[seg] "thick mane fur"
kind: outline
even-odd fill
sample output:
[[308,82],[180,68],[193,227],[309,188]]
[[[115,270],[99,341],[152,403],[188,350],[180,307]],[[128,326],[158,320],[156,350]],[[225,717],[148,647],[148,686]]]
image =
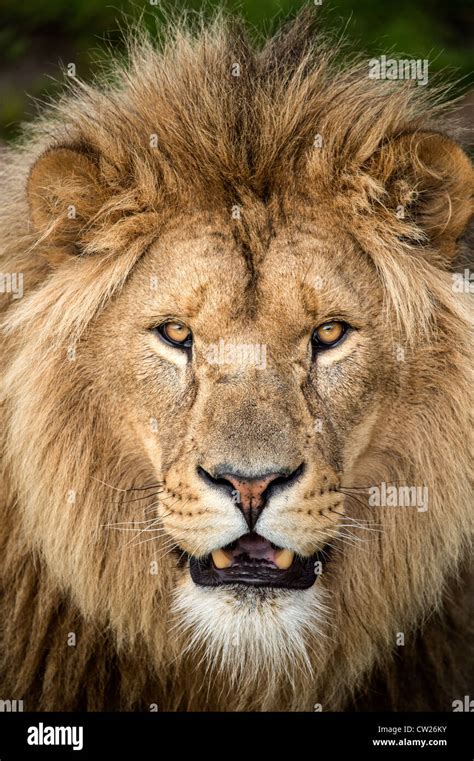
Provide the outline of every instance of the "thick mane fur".
[[[399,673],[413,675],[411,708],[418,707],[418,646],[425,649],[437,708],[458,697],[469,635],[458,644],[459,660],[446,657],[443,642],[468,613],[459,580],[467,573],[474,521],[469,480],[472,394],[468,304],[452,291],[450,270],[415,215],[395,216],[393,206],[417,191],[393,178],[390,198],[384,181],[372,173],[374,157],[386,150],[386,178],[393,175],[392,141],[421,130],[441,130],[439,93],[404,82],[372,82],[367,75],[367,61],[343,63],[343,50],[315,34],[312,14],[304,14],[260,47],[249,40],[244,28],[220,18],[193,31],[181,22],[170,25],[161,48],[142,33],[131,33],[128,58],[93,85],[73,80],[62,98],[27,130],[22,143],[1,154],[0,271],[24,273],[24,298],[15,302],[3,296],[2,374],[0,580],[0,698],[24,698],[27,709],[145,709],[154,702],[161,708],[248,708],[307,709],[324,698],[324,708],[363,707],[375,663],[377,680],[387,686],[387,709],[400,706]],[[335,648],[317,677],[308,678],[305,652],[297,682],[273,663],[263,661],[256,688],[250,654],[236,651],[235,663],[213,670],[199,644],[194,650],[186,633],[177,628],[171,610],[161,617],[155,614],[171,585],[168,571],[143,580],[143,569],[157,556],[151,542],[124,549],[119,536],[104,536],[102,525],[134,515],[119,490],[154,478],[146,464],[120,445],[107,413],[104,388],[90,375],[84,351],[73,364],[67,361],[67,349],[86,341],[96,316],[119,291],[173,210],[185,209],[197,214],[238,205],[247,211],[235,225],[247,245],[250,266],[257,267],[268,233],[263,209],[276,188],[285,187],[289,196],[307,186],[318,203],[329,201],[371,258],[385,287],[387,327],[408,347],[404,384],[399,393],[405,418],[394,420],[387,410],[387,425],[361,478],[430,485],[429,519],[420,528],[420,515],[409,515],[402,525],[394,513],[377,517],[384,526],[384,541],[377,538],[363,565],[349,547],[334,608],[351,610],[344,631],[335,632]],[[72,234],[79,267],[62,258],[64,218],[60,214],[40,232],[32,223],[26,188],[34,164],[43,153],[59,146],[80,152],[98,171],[87,183],[74,178],[55,189],[58,213],[73,202],[76,212]],[[356,577],[366,596],[363,610],[351,608],[351,584]],[[400,630],[411,642],[393,664],[393,641]],[[422,337],[427,349],[412,360],[410,347]],[[417,636],[423,621],[428,635],[419,645]],[[380,578],[380,560],[385,567],[399,570]],[[321,151],[312,147],[317,134],[324,137]]]
[[[358,235],[368,242],[408,333],[429,320],[430,298],[420,289],[418,308],[404,296],[413,279],[419,285],[421,261],[413,262],[413,245],[425,237],[410,217],[401,219],[386,208],[386,188],[371,176],[367,163],[377,150],[401,135],[437,127],[444,108],[441,104],[442,89],[418,87],[411,82],[377,81],[377,96],[367,73],[367,59],[341,64],[342,44],[316,33],[314,14],[307,11],[260,49],[248,40],[244,28],[218,17],[213,25],[191,30],[182,22],[170,26],[161,50],[142,31],[130,35],[127,62],[118,63],[92,86],[73,79],[63,97],[27,129],[22,148],[4,156],[2,183],[7,189],[7,204],[1,210],[5,235],[3,245],[11,264],[19,258],[17,270],[28,271],[30,246],[38,243],[37,235],[29,236],[29,215],[25,203],[25,181],[34,162],[44,150],[60,145],[77,148],[95,161],[100,171],[100,186],[92,198],[86,189],[71,187],[66,181],[58,191],[57,206],[78,194],[78,245],[81,252],[116,256],[118,249],[129,251],[129,265],[145,249],[151,228],[155,233],[171,205],[209,208],[209,197],[217,207],[246,204],[239,232],[250,240],[254,257],[266,236],[258,206],[284,183],[289,195],[304,174],[322,202],[329,195],[344,215],[357,216]],[[313,151],[315,136],[324,136],[324,150]],[[406,197],[413,188],[403,188]]]

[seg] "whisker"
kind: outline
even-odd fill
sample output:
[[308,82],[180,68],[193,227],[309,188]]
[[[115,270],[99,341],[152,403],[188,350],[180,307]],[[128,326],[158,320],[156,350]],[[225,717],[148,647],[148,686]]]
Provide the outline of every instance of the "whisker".
[[[374,486],[378,486],[381,482],[379,484],[375,483],[367,486],[363,486],[359,485],[355,486],[340,485],[339,488],[340,490],[344,489],[353,490],[368,490],[374,487]],[[406,479],[398,479],[400,480],[387,481],[383,481],[387,486],[392,485],[398,484],[402,484],[406,485]]]
[[[344,550],[339,547],[333,543],[331,542],[326,542],[326,546],[331,550],[331,553],[334,552],[338,553],[343,556],[344,556]],[[327,559],[330,559],[330,556],[327,551],[323,550],[320,550],[321,553],[326,556]]]
[[117,487],[116,487],[98,478],[93,476],[91,476],[93,480],[95,480],[103,485],[116,491],[123,492],[127,492],[128,490],[129,489],[125,489]]
[[149,526],[145,529],[142,529],[137,532],[135,537],[133,537],[131,541],[124,546],[129,546],[129,545],[134,543],[136,539],[146,531],[149,532],[156,523],[158,523],[158,518],[157,520],[153,522],[151,526]]
[[[158,535],[153,536],[148,538],[144,538],[139,541],[136,541],[138,537],[134,537],[134,539],[121,547],[123,552],[129,546],[137,547],[145,543],[150,541],[159,542],[164,538]],[[176,542],[169,537],[167,537],[165,542],[161,541],[159,545],[159,549],[166,550],[171,549],[176,546],[177,546]]]
[[105,524],[101,524],[100,527],[104,527],[106,528],[118,526],[129,525],[141,524],[152,523],[154,519],[150,518],[150,519],[139,521],[141,520],[135,520],[127,521],[112,523]]
[[[146,513],[152,510],[153,508],[157,513],[157,508],[159,508],[162,501],[162,497],[159,500],[144,509],[144,513]],[[173,507],[179,503],[180,499],[179,498],[171,505],[170,505],[165,506],[169,509]],[[188,503],[189,499],[185,501],[184,500],[183,505]],[[171,496],[167,498],[173,498]]]
[[136,491],[147,490],[153,488],[160,488],[164,486],[164,482],[158,482],[150,484],[136,487],[131,487],[126,491]]
[[[351,521],[351,524],[347,524],[355,528],[359,528],[366,531],[372,531],[380,533],[384,533],[383,529],[375,527],[371,525],[369,526],[365,525],[357,519],[354,518],[346,514],[337,512],[334,509],[329,512],[338,514],[345,519]],[[380,525],[379,523],[374,525]]]
[[353,493],[348,493],[342,492],[344,493],[346,497],[353,499],[362,507],[367,510],[371,510],[371,506],[361,500],[360,496]]
[[112,504],[119,504],[117,505],[127,504],[152,498],[162,493],[162,489],[151,494],[143,495],[144,496],[135,497],[131,499],[121,499],[116,501],[112,501]]
[[[358,534],[353,533],[349,534],[356,540],[366,542],[371,540],[368,538],[360,537],[356,535]],[[350,529],[357,528],[357,529],[362,527],[359,527],[355,526],[352,524],[341,524],[340,523],[339,528],[345,528]]]
[[[155,519],[153,519],[152,525],[154,525],[159,522],[163,520],[163,516],[159,516]],[[136,537],[135,537],[127,544],[133,544],[135,541]],[[143,529],[136,535],[138,536],[145,531],[145,529]],[[186,500],[183,504],[183,505],[190,501],[188,499],[186,503]],[[170,516],[173,513],[169,513]],[[150,528],[146,529],[146,530],[150,530],[148,529]]]
[[[164,549],[167,550],[167,554],[174,548],[178,546],[178,545],[174,540],[169,543],[161,546],[160,549]],[[157,537],[152,537],[144,539],[141,541],[134,544],[136,545],[133,545],[137,547],[145,543],[152,541],[156,541]]]
[[137,487],[130,487],[125,489],[123,488],[117,487],[105,481],[94,476],[90,477],[105,486],[119,492],[125,493],[133,491],[147,490],[151,488],[156,488],[164,486],[164,482],[159,482],[148,485],[145,485]]
[[346,546],[354,547],[358,549],[363,549],[367,550],[368,548],[364,546],[364,542],[366,543],[368,541],[360,538],[345,534],[340,534],[338,540],[342,543],[348,545]]
[[120,532],[129,532],[142,533],[154,531],[152,532],[158,532],[167,533],[164,527],[157,526],[156,528],[151,526],[143,529],[139,528],[123,527],[118,527],[112,526],[110,527],[106,527],[110,530]]

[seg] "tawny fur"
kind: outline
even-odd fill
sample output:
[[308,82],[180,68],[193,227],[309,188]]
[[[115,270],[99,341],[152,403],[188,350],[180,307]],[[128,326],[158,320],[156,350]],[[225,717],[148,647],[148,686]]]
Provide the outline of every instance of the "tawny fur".
[[[348,67],[304,17],[258,49],[239,27],[221,20],[192,34],[181,24],[170,30],[162,51],[140,35],[131,44],[129,62],[93,86],[74,81],[64,98],[26,130],[24,142],[2,154],[0,271],[24,273],[25,298],[17,302],[2,295],[2,475],[0,546],[0,699],[23,699],[28,710],[146,710],[154,703],[162,710],[311,710],[316,703],[325,709],[451,709],[451,702],[472,690],[472,584],[469,575],[474,517],[472,506],[472,388],[469,302],[452,289],[452,272],[469,212],[469,170],[452,143],[453,165],[448,168],[436,151],[420,157],[418,135],[442,133],[442,112],[432,91],[406,83],[370,81],[365,60]],[[228,223],[248,272],[247,295],[253,293],[274,232],[269,215],[291,233],[294,217],[316,214],[318,231],[344,228],[368,261],[353,275],[374,319],[383,325],[387,368],[401,344],[408,359],[386,376],[378,400],[384,421],[350,469],[360,487],[382,481],[429,485],[431,502],[427,513],[372,510],[374,531],[362,563],[359,545],[341,544],[318,609],[307,610],[296,649],[276,630],[266,652],[255,624],[233,649],[184,626],[173,594],[183,571],[166,555],[156,577],[144,571],[159,554],[153,542],[124,546],[123,535],[107,533],[103,525],[133,518],[125,490],[157,479],[145,447],[139,452],[127,411],[134,403],[126,396],[111,409],[109,375],[97,373],[98,349],[110,368],[116,361],[112,340],[104,351],[105,328],[95,326],[112,303],[120,316],[122,292],[172,218],[175,238],[204,220],[210,229],[236,205],[244,211]],[[50,186],[38,160],[46,151],[60,148],[57,168],[75,154],[76,171]],[[367,510],[349,496],[345,510],[350,517],[367,519]],[[281,334],[286,328],[277,308],[273,319]],[[319,618],[331,619],[319,642]],[[382,295],[378,309],[373,286],[376,277]],[[70,362],[67,347],[77,347],[78,361]],[[406,646],[396,647],[398,632],[405,633]],[[316,135],[323,136],[323,149],[313,146]],[[234,63],[240,63],[240,77],[231,76]],[[400,203],[407,209],[403,219],[395,213]],[[156,538],[163,557],[167,539]],[[67,645],[70,632],[76,635],[76,646]],[[260,604],[252,598],[248,615]]]

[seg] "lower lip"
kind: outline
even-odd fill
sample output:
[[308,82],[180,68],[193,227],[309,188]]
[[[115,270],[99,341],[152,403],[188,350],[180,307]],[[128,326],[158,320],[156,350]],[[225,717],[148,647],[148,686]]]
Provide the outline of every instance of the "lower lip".
[[309,558],[296,558],[290,568],[283,570],[275,568],[270,565],[240,564],[224,569],[218,569],[214,566],[211,556],[201,559],[190,557],[189,562],[190,575],[195,584],[199,586],[216,587],[228,584],[296,590],[309,589],[315,582],[318,574],[315,570],[315,564],[319,562],[323,564],[329,559],[329,548],[326,547]]

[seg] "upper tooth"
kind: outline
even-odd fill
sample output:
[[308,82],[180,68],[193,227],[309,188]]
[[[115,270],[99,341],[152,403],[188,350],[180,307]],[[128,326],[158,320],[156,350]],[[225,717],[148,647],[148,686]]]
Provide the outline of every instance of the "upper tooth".
[[294,552],[288,549],[283,549],[276,552],[274,561],[278,568],[282,570],[286,570],[292,565],[294,558]]
[[219,569],[224,569],[230,566],[233,562],[233,558],[228,555],[224,550],[219,549],[212,552],[212,557],[215,567]]

